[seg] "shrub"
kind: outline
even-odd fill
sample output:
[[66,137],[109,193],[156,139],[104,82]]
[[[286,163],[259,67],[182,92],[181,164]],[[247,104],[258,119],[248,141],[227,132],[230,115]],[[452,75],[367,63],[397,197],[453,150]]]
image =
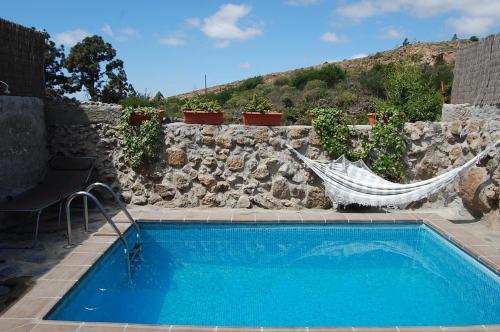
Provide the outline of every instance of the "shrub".
[[345,71],[338,66],[333,64],[324,66],[319,69],[307,69],[299,71],[292,76],[291,81],[291,85],[297,88],[302,89],[309,81],[316,80],[321,80],[327,83],[328,87],[333,87],[337,83],[342,80],[346,77]]
[[255,77],[249,78],[245,80],[238,86],[238,90],[242,91],[245,90],[250,90],[254,89],[258,85],[262,83],[263,83],[263,77],[261,76],[257,76]]
[[254,94],[252,98],[244,107],[244,112],[256,112],[263,113],[270,112],[272,108],[272,104],[267,98]]
[[281,86],[288,85],[290,81],[290,79],[289,78],[285,76],[280,76],[282,77],[277,77],[273,82],[274,85],[277,86]]
[[335,98],[336,104],[340,107],[346,108],[351,106],[358,100],[358,96],[356,93],[349,91],[346,90],[339,93]]
[[304,91],[316,89],[318,88],[325,89],[327,88],[327,84],[325,81],[319,80],[310,80],[312,81],[308,81],[304,87]]
[[433,121],[439,118],[441,107],[440,94],[431,85],[428,79],[423,74],[419,66],[407,63],[402,63],[390,67],[385,82],[385,89],[388,103],[397,108],[401,109],[406,115],[409,121]]
[[476,36],[472,36],[468,39],[473,42],[478,42],[479,40],[480,39]]
[[120,105],[124,108],[131,107],[131,108],[146,107],[153,107],[158,106],[158,102],[156,102],[149,97],[148,95],[144,94],[136,94],[138,95],[130,96],[125,98],[120,101]]
[[385,98],[385,88],[384,84],[386,76],[386,70],[387,66],[383,65],[377,64],[367,71],[361,73],[360,78],[359,78],[361,86],[365,89],[370,93],[379,98]]

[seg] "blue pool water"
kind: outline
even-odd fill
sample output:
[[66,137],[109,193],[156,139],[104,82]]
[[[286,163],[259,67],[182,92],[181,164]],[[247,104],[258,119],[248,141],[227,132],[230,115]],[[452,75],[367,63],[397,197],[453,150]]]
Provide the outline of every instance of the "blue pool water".
[[[243,326],[376,326],[500,324],[500,277],[461,251],[424,225],[278,225],[142,224],[143,246],[143,263],[135,271],[132,282],[128,282],[121,243],[117,244],[58,305],[49,315],[47,319],[110,322],[193,325]],[[127,235],[132,242],[135,237],[131,232]]]

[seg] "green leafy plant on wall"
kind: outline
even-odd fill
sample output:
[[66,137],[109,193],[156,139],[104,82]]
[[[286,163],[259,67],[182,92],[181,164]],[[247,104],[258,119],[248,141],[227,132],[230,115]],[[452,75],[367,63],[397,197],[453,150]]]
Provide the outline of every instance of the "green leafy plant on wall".
[[351,131],[348,125],[348,118],[343,110],[336,108],[316,108],[311,111],[314,115],[314,128],[321,141],[322,145],[331,157],[338,158],[343,155],[352,161],[366,157],[370,147],[364,144],[362,150],[354,150],[351,146]]
[[[163,138],[161,127],[160,114],[156,108],[148,107],[142,107],[138,108],[126,107],[123,112],[120,120],[119,131],[123,140],[125,156],[126,160],[132,168],[137,168],[146,164],[155,162],[158,158]],[[130,124],[130,119],[133,114],[138,112],[145,115],[149,118],[139,125],[134,125]]]
[[187,110],[195,112],[208,112],[212,113],[221,112],[221,107],[219,103],[215,100],[211,100],[205,97],[201,96],[196,96],[191,98],[187,99],[183,106],[183,110]]
[[375,173],[391,181],[400,181],[404,180],[404,158],[406,147],[403,137],[403,131],[406,117],[401,109],[385,103],[380,102],[375,106],[379,115],[379,120],[374,125],[372,129],[373,137],[373,148],[372,155],[373,161],[371,167]]
[[253,96],[247,104],[245,104],[244,108],[244,112],[251,112],[266,113],[271,111],[273,105],[270,100],[257,94],[254,94]]

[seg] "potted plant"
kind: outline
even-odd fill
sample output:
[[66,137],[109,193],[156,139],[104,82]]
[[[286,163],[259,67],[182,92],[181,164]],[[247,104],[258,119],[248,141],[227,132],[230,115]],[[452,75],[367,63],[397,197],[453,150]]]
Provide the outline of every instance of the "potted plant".
[[139,125],[146,121],[146,120],[150,120],[152,115],[158,115],[160,123],[164,121],[165,112],[164,110],[160,110],[153,107],[126,107],[124,112],[128,118],[128,122],[133,125]]
[[183,107],[184,119],[184,123],[189,124],[204,124],[219,125],[224,122],[224,114],[221,110],[220,104],[216,101],[201,97],[197,96],[187,100]]
[[378,119],[379,118],[379,114],[377,113],[370,112],[369,114],[368,112],[368,117],[370,127],[371,126],[373,126]]
[[251,100],[245,105],[243,115],[243,121],[245,125],[270,126],[277,126],[281,125],[283,113],[279,112],[271,112],[272,108],[272,104],[267,98],[254,94]]

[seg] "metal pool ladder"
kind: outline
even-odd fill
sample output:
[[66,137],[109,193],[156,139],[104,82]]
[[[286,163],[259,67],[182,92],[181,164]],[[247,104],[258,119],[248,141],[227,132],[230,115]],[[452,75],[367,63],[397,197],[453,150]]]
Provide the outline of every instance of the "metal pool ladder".
[[[94,202],[98,209],[104,217],[107,223],[109,223],[117,234],[124,245],[124,253],[127,259],[127,270],[129,278],[131,278],[133,265],[141,260],[142,244],[141,233],[139,225],[132,217],[124,205],[120,200],[117,194],[113,191],[111,187],[103,183],[95,182],[87,187],[85,191],[78,191],[67,198],[66,205],[68,247],[75,246],[72,244],[71,227],[71,204],[74,199],[78,197],[83,197],[85,227],[85,231],[88,232],[88,225],[89,221],[88,212],[88,200],[89,198]],[[103,188],[110,193],[121,210],[127,217],[136,230],[137,241],[131,251],[129,247],[128,242],[107,212],[106,211],[100,201],[92,194],[90,192],[97,188]]]

